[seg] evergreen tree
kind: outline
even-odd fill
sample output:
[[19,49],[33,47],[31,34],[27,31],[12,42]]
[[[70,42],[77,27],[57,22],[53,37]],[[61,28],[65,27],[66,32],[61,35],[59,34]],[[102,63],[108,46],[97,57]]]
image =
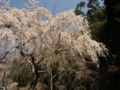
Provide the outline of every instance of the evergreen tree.
[[88,8],[90,8],[87,12],[88,20],[91,22],[99,20],[97,18],[98,13],[97,13],[100,7],[99,8],[99,4],[98,0],[89,0],[88,4],[87,5]]
[[105,42],[109,47],[111,51],[113,54],[117,54],[120,53],[120,38],[119,40],[120,36],[120,1],[118,0],[105,0],[104,2],[106,6],[107,17],[106,32],[105,33],[106,37],[104,38],[106,38]]
[[[105,8],[107,7],[103,6],[100,7],[99,3],[100,4],[98,0],[89,0],[87,4],[87,6],[88,10],[86,15],[87,17],[87,19],[90,23],[90,27],[93,39],[101,41],[100,40],[100,36],[102,36],[101,29],[102,29],[102,25],[103,27],[106,22]],[[78,15],[79,15],[80,12],[84,12],[80,9],[78,9],[78,7],[81,8],[81,4],[79,4],[81,3],[77,4],[75,11],[75,14]]]
[[101,63],[102,66],[101,67],[100,72],[103,78],[103,82],[100,84],[104,83],[104,84],[100,86],[104,86],[99,90],[120,90],[120,85],[119,87],[120,79],[119,77],[120,73],[120,60],[119,62],[120,56],[120,0],[104,0],[104,2],[105,6],[101,7],[100,8],[98,0],[89,0],[87,7],[90,8],[87,13],[87,18],[90,23],[90,28],[92,33],[92,37],[94,37],[94,39],[98,40],[106,45],[110,52],[109,57],[105,66],[104,62],[105,63],[104,59]]
[[111,64],[106,66],[106,70],[105,67],[102,72],[103,77],[104,81],[104,83],[107,83],[104,86],[104,90],[120,90],[120,85],[119,87],[120,79],[119,77],[120,73],[120,60],[119,62],[120,58],[120,0],[104,0],[104,3],[106,7],[106,17],[107,15],[106,24],[102,27],[103,29],[101,31],[102,35],[101,33],[100,39],[103,43],[107,45],[108,48],[111,53],[112,57],[112,61]]
[[83,1],[81,1],[81,2],[77,4],[76,9],[74,12],[77,14],[75,15],[83,15],[84,16],[85,15],[83,11],[82,10],[83,6],[84,8],[86,3]]

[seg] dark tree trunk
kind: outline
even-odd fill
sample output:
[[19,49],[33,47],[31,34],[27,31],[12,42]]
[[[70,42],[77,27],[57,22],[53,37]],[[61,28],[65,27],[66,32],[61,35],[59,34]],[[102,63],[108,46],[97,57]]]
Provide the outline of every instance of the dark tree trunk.
[[37,84],[39,76],[40,75],[36,75],[36,73],[33,77],[33,79],[30,86],[29,90],[35,90],[35,88]]
[[35,90],[35,88],[37,84],[39,78],[39,74],[37,64],[35,64],[35,60],[34,56],[31,55],[31,58],[33,66],[32,69],[33,69],[33,73],[32,76],[33,76],[31,84],[29,90]]

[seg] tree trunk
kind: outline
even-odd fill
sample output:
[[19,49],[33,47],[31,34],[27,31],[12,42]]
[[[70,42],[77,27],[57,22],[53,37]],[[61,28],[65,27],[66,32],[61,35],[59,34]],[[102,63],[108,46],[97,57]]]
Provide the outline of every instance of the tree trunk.
[[6,70],[4,69],[2,81],[2,85],[4,86],[5,84],[5,80]]
[[53,75],[51,70],[51,74],[50,83],[50,90],[53,90]]
[[32,65],[33,63],[32,69],[33,77],[31,78],[33,78],[29,89],[27,90],[35,90],[35,88],[37,84],[39,78],[39,74],[37,64],[35,64],[35,60],[34,56],[31,55]]
[[35,88],[37,84],[39,76],[40,75],[37,75],[35,74],[31,83],[29,90],[35,90]]
[[53,74],[52,70],[51,72],[50,75],[51,73],[50,82],[50,90],[53,90],[53,79],[56,77],[57,73],[53,75]]

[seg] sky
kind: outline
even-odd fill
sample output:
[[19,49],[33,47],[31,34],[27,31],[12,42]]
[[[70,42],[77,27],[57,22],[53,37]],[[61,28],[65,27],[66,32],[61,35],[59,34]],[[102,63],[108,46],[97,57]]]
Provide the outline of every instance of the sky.
[[[40,4],[38,5],[43,6],[50,10],[51,12],[55,11],[57,13],[67,11],[73,9],[74,10],[75,9],[77,4],[82,1],[85,1],[87,3],[88,0],[37,0],[40,1]],[[10,5],[12,7],[16,7],[20,9],[23,8],[25,8],[24,4],[25,0],[11,0]],[[83,8],[83,11],[86,12],[87,12],[87,8]],[[104,3],[100,1],[102,0],[98,0],[102,3],[100,4]]]

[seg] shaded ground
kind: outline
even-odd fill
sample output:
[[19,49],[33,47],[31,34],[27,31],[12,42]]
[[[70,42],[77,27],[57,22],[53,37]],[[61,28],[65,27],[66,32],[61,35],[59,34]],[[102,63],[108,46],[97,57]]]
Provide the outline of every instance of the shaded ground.
[[[39,82],[38,83],[36,87],[36,90],[49,90],[47,86],[48,85],[43,84]],[[19,90],[28,90],[30,85],[25,86],[27,87],[19,87]]]

